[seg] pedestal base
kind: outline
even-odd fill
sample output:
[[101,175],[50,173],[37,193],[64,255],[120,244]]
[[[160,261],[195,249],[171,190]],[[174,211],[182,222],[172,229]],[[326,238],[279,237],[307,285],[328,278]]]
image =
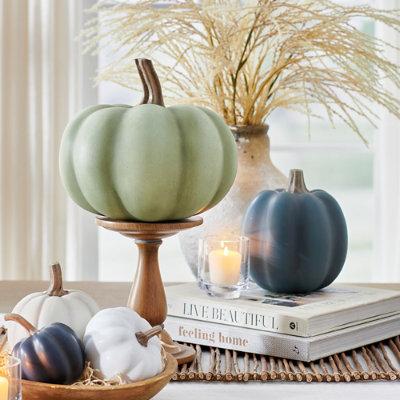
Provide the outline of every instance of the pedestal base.
[[177,359],[178,365],[188,363],[192,361],[195,357],[196,353],[195,349],[188,346],[177,343],[173,341],[167,331],[164,330],[161,334],[161,339],[164,350],[172,355]]
[[191,363],[194,359],[196,355],[196,353],[195,349],[185,345],[178,344],[176,343],[177,346],[179,346],[180,350],[178,353],[173,353],[172,355],[174,356],[178,363],[178,365],[186,364],[187,363]]
[[[171,236],[179,232],[202,224],[203,220],[199,217],[195,217],[178,221],[154,223],[123,221],[114,220],[107,218],[98,217],[96,220],[97,225],[119,233],[125,236],[133,238],[139,250],[139,260],[135,278],[133,282],[130,295],[127,304],[152,325],[160,325],[165,321],[167,314],[167,306],[164,288],[161,277],[158,261],[158,250],[164,238]],[[195,350],[189,347],[175,343],[167,332],[163,331],[161,334],[161,339],[165,350],[176,358],[178,364],[190,363],[195,358]]]

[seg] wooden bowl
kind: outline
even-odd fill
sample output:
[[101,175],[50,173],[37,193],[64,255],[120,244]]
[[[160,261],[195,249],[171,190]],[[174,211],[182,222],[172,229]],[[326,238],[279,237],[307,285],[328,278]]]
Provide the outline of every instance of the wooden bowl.
[[49,384],[24,380],[22,382],[23,400],[146,400],[151,398],[164,388],[171,379],[176,370],[177,363],[174,357],[167,353],[166,356],[166,363],[164,371],[158,375],[148,379],[130,384],[106,387],[88,387],[68,385],[61,385]]

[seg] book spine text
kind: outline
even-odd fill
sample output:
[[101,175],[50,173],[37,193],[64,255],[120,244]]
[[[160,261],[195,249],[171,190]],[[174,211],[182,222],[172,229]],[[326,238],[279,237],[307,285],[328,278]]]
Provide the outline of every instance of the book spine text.
[[168,315],[197,320],[254,329],[264,331],[283,333],[296,336],[308,336],[308,328],[307,321],[284,315],[271,315],[261,311],[257,312],[252,308],[236,307],[234,301],[232,306],[222,306],[211,303],[202,303],[195,300],[168,298]]
[[309,346],[307,342],[295,338],[297,337],[285,338],[277,338],[266,332],[256,331],[251,331],[248,329],[195,321],[181,318],[168,317],[165,323],[165,327],[173,339],[177,341],[245,352],[287,358],[304,361],[308,361],[309,351]]

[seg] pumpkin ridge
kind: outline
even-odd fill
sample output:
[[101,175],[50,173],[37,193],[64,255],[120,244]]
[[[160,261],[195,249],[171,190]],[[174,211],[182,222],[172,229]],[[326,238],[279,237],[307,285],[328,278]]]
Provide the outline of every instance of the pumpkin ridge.
[[[214,115],[211,111],[209,115],[200,107],[196,107],[188,105],[175,106],[169,107],[166,109],[173,114],[181,129],[183,141],[185,141],[185,136],[191,134],[190,129],[186,120],[183,124],[181,119],[184,112],[192,114],[191,118],[197,119],[196,123],[200,121],[208,124],[209,137],[217,140],[221,144],[212,156],[216,159],[219,155],[225,151],[225,147],[222,143],[221,137],[223,133],[219,132],[224,128],[218,126],[210,116]],[[186,205],[186,209],[190,209],[192,213],[190,215],[198,214],[212,207],[211,201],[217,198],[221,190],[222,182],[224,182],[224,173],[226,173],[224,164],[220,163],[217,168],[211,170],[217,169],[218,175],[211,175],[208,177],[202,176],[199,182],[204,185],[206,182],[208,185],[206,191],[200,191],[202,196],[202,202],[197,197],[194,201],[190,195],[190,201],[191,208]],[[182,187],[186,193],[195,193],[199,188],[193,187],[192,182],[193,178],[190,174],[190,169],[185,168],[183,182]],[[198,159],[196,164],[198,168],[208,168],[207,161],[199,161]],[[193,163],[188,154],[183,151],[183,158],[182,162],[184,163],[188,160],[189,165]],[[204,127],[196,132],[202,141],[201,137],[204,136]],[[180,209],[179,218],[187,216],[187,213],[183,213]],[[181,204],[183,195],[181,190],[179,199]],[[228,130],[230,137],[232,134],[222,121],[223,126]],[[192,147],[188,144],[189,151]],[[219,118],[215,113],[215,119]],[[211,188],[209,183],[213,183]],[[223,197],[222,195],[217,202]],[[203,154],[203,158],[207,156]],[[216,137],[218,134],[218,140]]]
[[[73,326],[77,326],[80,318],[83,314],[83,311],[79,310],[79,313],[76,312],[76,308],[75,307],[78,303],[80,307],[82,303],[80,298],[78,298],[70,297],[70,301],[64,302],[64,306],[67,311],[67,314],[69,319],[68,323],[65,324],[70,327]],[[78,331],[78,329],[75,329],[74,331],[76,335],[77,335],[82,338],[84,334],[85,330],[83,330],[83,332]],[[85,314],[90,310],[86,309]]]
[[[332,248],[331,243],[333,239],[331,233],[331,225],[329,222],[329,216],[327,211],[326,206],[323,201],[316,196],[309,192],[308,192],[306,197],[300,197],[304,194],[300,194],[299,199],[300,207],[304,209],[304,204],[308,204],[312,198],[315,205],[313,208],[313,214],[318,214],[319,223],[320,229],[319,241],[318,245],[321,247],[324,246],[324,263],[319,263],[319,268],[314,271],[313,278],[317,277],[317,281],[321,282],[325,280],[327,275],[328,275],[332,258]],[[300,214],[301,218],[305,219],[304,218],[305,214]],[[302,252],[298,249],[297,254],[299,254]],[[303,266],[303,272],[307,273]],[[309,219],[308,215],[306,219]],[[326,231],[322,231],[323,228]]]
[[[196,107],[189,105],[176,106],[168,107],[168,110],[173,113],[178,121],[183,133],[182,137],[184,137],[185,131],[182,124],[181,117],[183,111],[192,112],[192,116],[209,124],[207,132],[212,132],[212,137],[216,139],[217,134],[218,136],[218,142],[221,143],[221,137],[220,131],[222,128],[217,125],[210,116],[211,115],[215,116],[215,120],[220,117],[210,111],[210,115],[204,111],[201,107]],[[216,178],[214,173],[209,179],[202,179],[201,183],[203,184],[207,183],[207,191],[201,191],[202,201],[196,200],[196,202],[191,201],[193,214],[198,214],[212,207],[211,201],[216,198],[217,194],[220,191],[227,192],[217,185],[221,185],[221,179],[219,178],[224,176],[222,172],[227,173],[224,169],[225,165],[221,163],[218,171],[220,177]],[[191,192],[196,192],[197,188],[191,187],[191,179],[184,178],[187,183],[182,185],[183,188],[190,188]],[[185,160],[194,161],[189,159],[187,152],[183,152]],[[224,147],[221,145],[218,153],[224,153]],[[184,176],[188,175],[190,178],[190,171],[186,171]],[[230,137],[231,133],[222,121],[223,126],[228,130]],[[204,137],[205,127],[201,131]],[[210,179],[212,179],[212,189],[211,191]],[[192,130],[186,126],[186,131]],[[219,156],[217,153],[217,155],[213,154],[214,158]],[[213,134],[216,129],[216,135]],[[212,149],[216,149],[214,145]],[[217,202],[223,197],[222,195],[221,197]]]
[[14,313],[21,314],[20,311],[20,309],[25,307],[27,303],[28,303],[32,300],[43,295],[43,292],[35,292],[26,296],[19,301],[15,307],[13,311]]
[[[336,217],[338,221],[342,223],[342,226],[338,226],[338,224],[330,225],[330,229],[332,236],[334,239],[334,245],[331,250],[332,254],[330,261],[330,265],[325,278],[320,288],[322,288],[331,284],[343,268],[345,262],[348,244],[347,228],[343,212],[335,198],[327,192],[318,189],[311,192],[314,196],[324,203],[328,216],[328,218]],[[340,236],[340,230],[342,230],[342,234]]]
[[[51,361],[45,352],[41,351],[42,346],[44,347],[41,342],[47,339],[48,343],[48,347],[52,347],[57,349],[57,353],[60,355],[62,354],[58,361],[63,363],[63,369],[69,372],[66,382],[70,382],[74,377],[74,373],[69,359],[70,355],[65,348],[60,342],[58,337],[54,335],[52,330],[56,326],[49,326],[45,332],[41,332],[41,338],[40,342],[34,338],[33,339],[35,352],[39,354],[39,359],[42,365],[46,366],[47,372],[55,382],[58,377],[54,372],[53,366]],[[37,349],[36,343],[34,342],[38,342],[38,351]]]
[[[24,342],[24,348],[26,345],[26,343],[28,343],[30,348],[29,354],[29,358],[35,360],[37,361],[32,363],[35,365],[40,365],[41,361],[38,355],[33,342],[34,337],[30,337],[26,339],[26,342]],[[21,362],[23,362],[25,357],[27,356],[21,349],[19,345],[17,357],[21,359]],[[22,378],[24,379],[33,380],[37,379],[37,376],[29,375],[25,375],[26,371],[21,371],[22,373]]]
[[[137,218],[130,212],[128,210],[123,200],[115,188],[113,183],[110,187],[115,196],[120,208],[121,208],[124,215],[129,215],[132,219],[136,220]],[[123,123],[124,118],[131,109],[131,107],[123,110],[118,122],[115,130],[116,134],[112,138],[110,147],[114,149],[115,147],[115,142],[117,141],[120,130],[120,127]],[[115,182],[115,169],[114,165],[116,157],[112,156],[111,161],[111,167],[109,172],[110,174],[110,178],[109,182]],[[107,216],[107,213],[103,214]]]
[[[110,141],[110,147],[106,150],[102,150],[105,155],[108,151],[111,156],[110,162],[112,167],[103,169],[108,173],[102,177],[108,192],[110,192],[114,195],[107,197],[112,199],[112,204],[107,204],[102,201],[94,207],[91,203],[93,202],[93,199],[87,200],[91,205],[92,208],[96,209],[95,214],[107,215],[110,208],[118,209],[118,215],[116,215],[116,219],[128,216],[135,218],[127,210],[114,186],[114,169],[113,165],[115,160],[110,149],[112,149],[117,139],[118,133],[108,137]],[[107,109],[113,110],[111,112],[118,111],[110,116],[108,117],[113,120],[117,127],[113,132],[118,132],[118,127],[121,125],[124,115],[132,109],[132,107],[122,107],[112,106]],[[103,133],[103,140],[108,134]],[[88,118],[92,118],[91,114]],[[100,165],[96,165],[97,168]]]
[[[71,292],[68,301],[64,301],[63,305],[67,311],[68,319],[68,323],[64,323],[70,327],[74,327],[74,331],[76,335],[80,338],[82,338],[85,332],[85,329],[82,329],[79,323],[80,320],[85,320],[88,322],[95,313],[95,312],[92,308],[88,306],[87,300],[89,297],[83,292]],[[78,308],[79,312],[75,312]]]
[[[224,149],[227,144],[228,140],[231,142],[230,144],[233,149],[233,152],[227,153],[224,151],[222,151],[222,170],[220,173],[220,181],[216,191],[211,201],[201,212],[203,212],[213,207],[227,194],[233,183],[236,177],[237,171],[237,152],[235,143],[231,131],[226,126],[224,122],[220,119],[215,119],[215,115],[219,118],[219,116],[208,109],[204,107],[198,107],[208,118],[215,127],[219,138],[219,141],[221,145],[221,149]],[[228,129],[230,135],[224,135],[229,138],[225,144],[223,132],[221,132],[224,128]],[[226,154],[235,154],[234,158],[233,163],[227,159]],[[224,183],[226,180],[226,176],[228,172],[231,174],[231,179]]]
[[[12,311],[12,313],[18,314],[29,320],[34,326],[38,327],[38,319],[36,316],[34,320],[28,316],[24,310],[25,306],[31,301],[35,299],[40,298],[44,294],[41,292],[36,292],[29,295],[22,299],[17,304]],[[13,348],[22,338],[26,338],[26,330],[22,328],[19,324],[7,323],[8,337],[9,343]]]
[[211,123],[215,128],[217,134],[222,155],[222,170],[219,171],[219,175],[218,184],[214,193],[207,205],[197,212],[197,214],[204,212],[208,209],[212,208],[219,200],[220,195],[221,187],[223,187],[223,183],[225,170],[226,159],[224,150],[222,151],[224,147],[222,138],[220,132],[219,128],[215,122],[207,112],[203,108],[199,108],[206,116]]
[[[118,172],[119,162],[120,160],[115,157],[112,157],[111,162],[111,175],[112,189],[119,202],[124,210],[124,214],[120,219],[141,220],[136,213],[136,216],[133,210],[130,210],[131,206],[129,207],[125,202],[122,195],[118,191],[123,189],[117,187],[118,177],[119,173]],[[126,132],[124,132],[120,129],[121,125],[126,124],[126,119],[131,118],[129,114],[125,111],[124,111],[118,123],[116,128],[114,130],[118,133],[113,136],[111,147],[115,150],[119,146],[116,144],[120,135],[126,135]],[[158,118],[166,112],[167,108],[156,104],[144,104],[129,108],[132,110],[136,110],[140,108],[144,108],[154,107],[157,109],[162,110],[163,114],[159,114]],[[163,220],[168,219],[164,213],[163,217],[158,218],[157,220]],[[130,201],[130,198],[126,198],[125,201]],[[146,207],[149,207],[148,203]],[[175,203],[178,201],[176,199]],[[129,216],[128,218],[125,216]]]
[[[77,337],[76,333],[72,328],[67,325],[61,323],[57,323],[50,327],[50,331],[53,329],[60,329],[62,325],[63,327],[61,331],[65,338],[62,342],[59,337],[52,335],[55,339],[62,349],[70,366],[71,375],[71,381],[78,379],[81,374],[73,368],[74,364],[75,366],[79,363],[80,371],[82,372],[84,368],[85,360],[85,356],[83,348],[83,344],[81,340]],[[79,352],[80,356],[75,359],[72,358],[70,353],[74,352],[68,352],[64,345],[67,340],[69,343],[69,347],[74,346],[76,351],[76,356]],[[69,335],[64,331],[70,330]]]
[[[181,151],[179,153],[180,155],[179,160],[180,164],[178,170],[180,171],[179,176],[179,182],[177,185],[177,192],[175,195],[176,200],[175,203],[175,207],[171,209],[170,213],[166,216],[166,220],[173,219],[173,216],[179,213],[181,205],[179,200],[180,194],[180,189],[186,186],[187,177],[187,172],[186,168],[181,168],[186,162],[186,156],[184,138],[183,140],[182,135],[178,135],[180,144]],[[179,132],[182,132],[182,125],[179,119],[175,113],[174,114],[173,108],[167,108],[168,112],[172,115],[172,117],[177,125]]]
[[31,323],[39,329],[39,328],[41,325],[42,312],[45,302],[51,298],[44,293],[40,303],[39,304],[38,308],[35,309],[37,310],[36,312],[35,321],[30,321]]
[[[286,191],[274,191],[274,195],[269,200],[266,216],[267,220],[271,225],[274,221],[278,224],[281,224],[281,218],[279,221],[275,221],[275,215],[277,212],[274,208],[281,208],[281,203],[286,202],[285,206],[288,210],[287,215],[288,220],[285,220],[285,223],[294,225],[294,226],[298,224],[298,218],[296,218],[296,211],[298,208],[298,203],[295,199],[290,197]],[[294,264],[298,267],[299,263],[293,252],[288,251],[288,248],[291,243],[297,243],[296,233],[289,226],[285,233],[285,242],[281,243],[282,238],[277,236],[273,229],[267,231],[269,232],[272,245],[279,248],[280,246],[285,249],[285,260],[286,264],[290,263]],[[282,291],[279,286],[273,283],[275,281],[275,277],[281,273],[280,268],[274,260],[271,260],[269,264],[268,273],[270,285],[270,290],[275,291]],[[288,280],[288,285],[292,286],[294,282],[298,280],[299,271],[297,267],[293,272],[297,275],[296,277],[290,276]],[[295,214],[294,219],[292,214]]]
[[[61,144],[61,148],[67,145],[70,149],[74,147],[82,125],[83,125],[87,118],[93,115],[98,111],[109,108],[113,106],[107,104],[105,105],[101,105],[91,106],[82,111],[76,119],[74,119],[72,123],[67,125],[63,135]],[[65,151],[60,151],[59,160],[59,168],[62,179],[65,175],[62,173],[63,165],[63,161],[61,163],[62,155],[66,153],[67,155],[68,162],[66,163],[70,165],[69,171],[72,175],[71,179],[73,183],[74,190],[68,189],[69,193],[75,193],[75,190],[78,191],[78,196],[80,200],[85,204],[85,207],[82,207],[93,213],[98,213],[91,205],[86,198],[82,191],[76,175],[76,170],[75,164],[73,158],[73,152],[71,151],[63,152]],[[67,141],[66,132],[73,132],[72,140],[68,143]],[[71,185],[66,182],[70,180],[63,179],[65,185],[68,187]],[[80,119],[77,121],[78,117]],[[75,129],[72,131],[73,127]]]
[[97,305],[94,309],[93,299],[88,296],[85,292],[79,290],[75,290],[75,291],[72,290],[68,292],[70,295],[77,294],[80,296],[77,300],[81,301],[86,307],[91,315],[92,315],[97,312]]

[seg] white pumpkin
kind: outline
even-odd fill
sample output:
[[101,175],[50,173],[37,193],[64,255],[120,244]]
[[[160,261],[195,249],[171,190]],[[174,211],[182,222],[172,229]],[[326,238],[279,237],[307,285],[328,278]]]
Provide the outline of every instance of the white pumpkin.
[[[99,308],[95,301],[88,295],[82,291],[68,290],[63,290],[62,279],[62,273],[60,265],[58,263],[51,266],[51,282],[48,290],[44,292],[38,292],[30,294],[20,300],[11,313],[19,314],[39,329],[56,322],[64,323],[74,330],[78,337],[82,339],[85,332],[86,326],[90,319],[98,312]],[[6,325],[9,345],[13,348],[15,344],[28,336],[26,329],[17,324],[8,322]]]
[[103,310],[97,313],[88,324],[84,338],[84,344],[87,360],[91,362],[92,367],[100,371],[105,379],[111,379],[117,376],[128,382],[138,381],[152,377],[162,372],[164,364],[161,352],[161,343],[158,337],[154,336],[163,329],[159,326],[152,328],[148,322],[131,309],[127,307],[118,307]]

